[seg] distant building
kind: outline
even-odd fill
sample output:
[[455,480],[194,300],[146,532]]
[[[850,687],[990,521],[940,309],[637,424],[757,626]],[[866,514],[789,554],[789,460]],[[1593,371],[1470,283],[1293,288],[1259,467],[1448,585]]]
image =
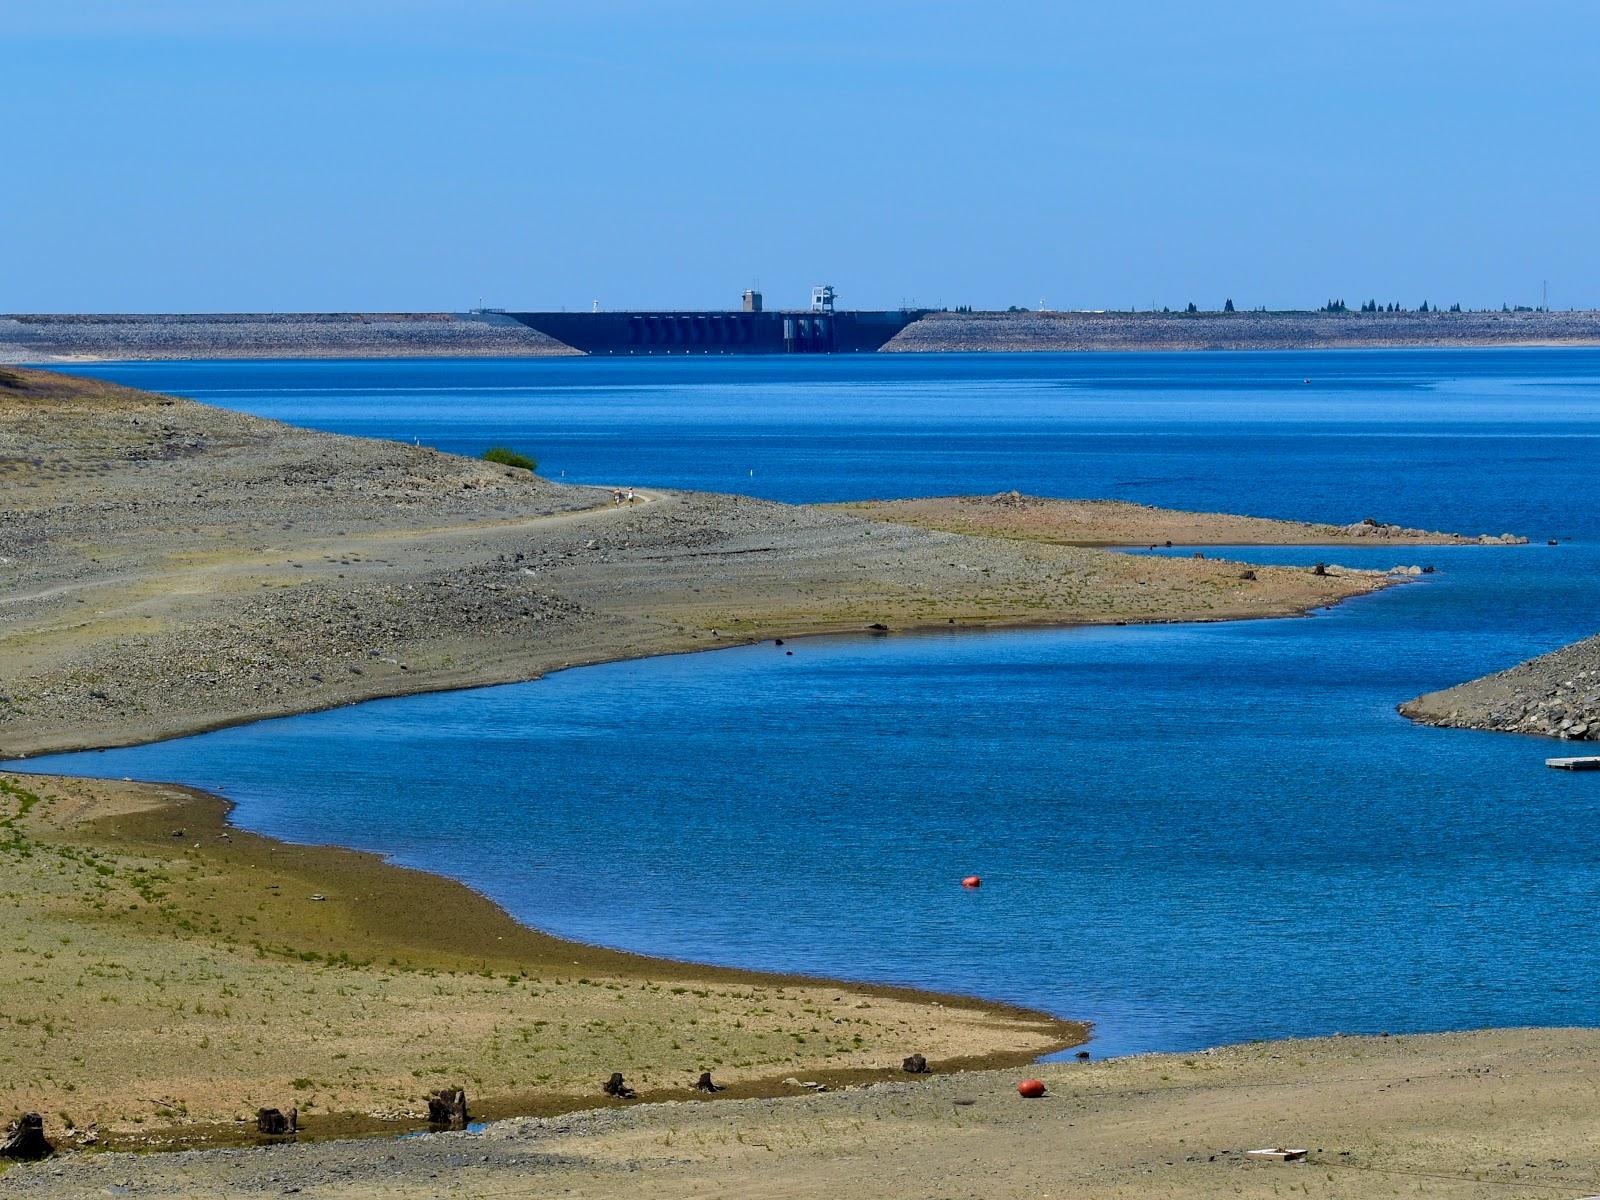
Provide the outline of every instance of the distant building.
[[743,292],[742,303],[742,311],[746,313],[758,313],[762,311],[762,295],[759,291],[747,290]]
[[811,312],[816,313],[833,314],[835,305],[835,289],[830,285],[819,285],[812,288]]

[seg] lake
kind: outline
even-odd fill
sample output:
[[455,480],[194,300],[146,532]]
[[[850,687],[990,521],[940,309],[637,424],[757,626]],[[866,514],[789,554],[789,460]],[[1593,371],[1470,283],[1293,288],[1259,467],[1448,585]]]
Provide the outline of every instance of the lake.
[[[1098,1053],[1178,1049],[1280,1035],[1599,1022],[1600,778],[1546,771],[1541,739],[1417,728],[1394,714],[1395,703],[1592,633],[1600,623],[1600,489],[1591,466],[1600,426],[1600,352],[1517,351],[1091,356],[881,356],[802,360],[167,363],[98,365],[83,372],[336,431],[403,438],[467,453],[508,443],[567,481],[711,488],[800,501],[1011,489],[1344,522],[1364,518],[1536,538],[1529,547],[1239,549],[1256,562],[1434,563],[1437,575],[1303,619],[1204,625],[831,638],[634,662],[571,670],[531,684],[377,702],[142,747],[33,760],[29,769],[186,781],[230,796],[240,825],[290,840],[350,844],[467,881],[531,924],[570,937],[675,957],[910,984],[1004,998],[1095,1021]],[[972,871],[986,878],[978,893],[957,886]]]

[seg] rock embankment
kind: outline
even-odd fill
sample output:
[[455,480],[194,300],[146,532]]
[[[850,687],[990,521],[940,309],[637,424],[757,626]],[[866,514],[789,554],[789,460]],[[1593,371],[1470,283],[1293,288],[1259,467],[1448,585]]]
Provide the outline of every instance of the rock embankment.
[[282,314],[89,314],[0,316],[0,363],[48,363],[77,361],[211,358],[338,357],[492,357],[570,355],[578,352],[503,315],[432,313]]
[[1558,312],[1449,312],[1361,313],[1290,312],[1180,313],[1046,311],[1042,312],[933,313],[907,327],[883,348],[895,352],[960,351],[1072,351],[1231,350],[1511,346],[1600,346],[1600,311]]
[[1525,662],[1504,671],[1419,697],[1400,706],[1401,714],[1431,725],[1531,734],[1573,740],[1600,740],[1600,634]]

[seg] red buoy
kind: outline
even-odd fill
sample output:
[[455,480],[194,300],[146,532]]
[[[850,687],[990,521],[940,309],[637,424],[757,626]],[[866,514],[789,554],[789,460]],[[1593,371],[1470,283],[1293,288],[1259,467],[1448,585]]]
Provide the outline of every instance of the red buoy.
[[980,876],[976,875],[971,875],[964,878],[961,883],[964,888],[975,889],[982,886],[982,880]]
[[1046,1092],[1046,1086],[1041,1080],[1029,1078],[1022,1081],[1017,1085],[1017,1091],[1023,1098],[1038,1098],[1044,1096]]

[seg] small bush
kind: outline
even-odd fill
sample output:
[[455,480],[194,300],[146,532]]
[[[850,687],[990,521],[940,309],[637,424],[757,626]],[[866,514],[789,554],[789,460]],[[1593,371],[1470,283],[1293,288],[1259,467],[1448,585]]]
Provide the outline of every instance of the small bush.
[[509,448],[497,446],[489,449],[481,457],[486,461],[502,465],[527,470],[531,472],[536,470],[538,465],[536,461]]

